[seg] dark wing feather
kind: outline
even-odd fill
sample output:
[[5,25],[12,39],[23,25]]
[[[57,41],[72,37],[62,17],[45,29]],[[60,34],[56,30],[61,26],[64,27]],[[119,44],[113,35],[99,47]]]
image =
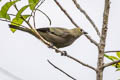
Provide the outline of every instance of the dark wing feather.
[[37,31],[44,32],[48,32],[57,36],[63,37],[63,38],[71,35],[69,31],[67,30],[69,29],[56,27],[52,27],[50,28],[41,28],[37,29]]
[[48,28],[40,28],[38,29],[37,30],[37,31],[44,32],[50,32],[50,29]]

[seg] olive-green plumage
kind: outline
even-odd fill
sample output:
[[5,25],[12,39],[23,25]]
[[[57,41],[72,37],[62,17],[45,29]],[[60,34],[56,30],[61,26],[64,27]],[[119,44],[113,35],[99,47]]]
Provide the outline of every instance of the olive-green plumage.
[[[42,37],[46,40],[51,43],[58,48],[62,48],[70,45],[79,37],[84,33],[82,29],[78,28],[69,29],[57,27],[50,27],[46,28],[41,28],[37,29],[37,30]],[[30,29],[16,26],[12,25],[9,25],[9,27],[15,29],[30,33],[31,34],[35,36],[36,36]]]

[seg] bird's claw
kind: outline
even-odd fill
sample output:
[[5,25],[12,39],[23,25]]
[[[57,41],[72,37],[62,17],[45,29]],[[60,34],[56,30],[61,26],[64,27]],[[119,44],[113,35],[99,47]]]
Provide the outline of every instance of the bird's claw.
[[67,56],[67,52],[66,51],[62,51],[61,56]]
[[55,50],[56,53],[60,53],[59,52],[61,53],[61,56],[67,56],[67,52],[65,51],[60,52],[61,51]]

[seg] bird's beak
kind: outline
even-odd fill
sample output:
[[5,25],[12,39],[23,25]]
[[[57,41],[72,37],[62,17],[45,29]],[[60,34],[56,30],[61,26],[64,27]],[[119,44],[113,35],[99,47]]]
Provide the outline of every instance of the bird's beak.
[[82,28],[81,31],[83,34],[87,34],[89,33],[85,32]]

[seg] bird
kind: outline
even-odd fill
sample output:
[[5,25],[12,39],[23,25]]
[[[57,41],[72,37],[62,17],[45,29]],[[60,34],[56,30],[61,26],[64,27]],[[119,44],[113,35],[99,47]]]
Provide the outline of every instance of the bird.
[[[40,28],[36,29],[39,34],[47,41],[49,42],[54,46],[58,48],[63,48],[69,46],[77,39],[82,35],[85,34],[87,34],[87,32],[84,32],[81,28],[77,27],[72,29],[70,29],[59,27],[46,27],[44,28]],[[30,29],[25,27],[21,27],[14,25],[9,24],[9,27],[13,29],[20,30],[24,32],[25,32],[29,33],[38,38],[34,32]]]

